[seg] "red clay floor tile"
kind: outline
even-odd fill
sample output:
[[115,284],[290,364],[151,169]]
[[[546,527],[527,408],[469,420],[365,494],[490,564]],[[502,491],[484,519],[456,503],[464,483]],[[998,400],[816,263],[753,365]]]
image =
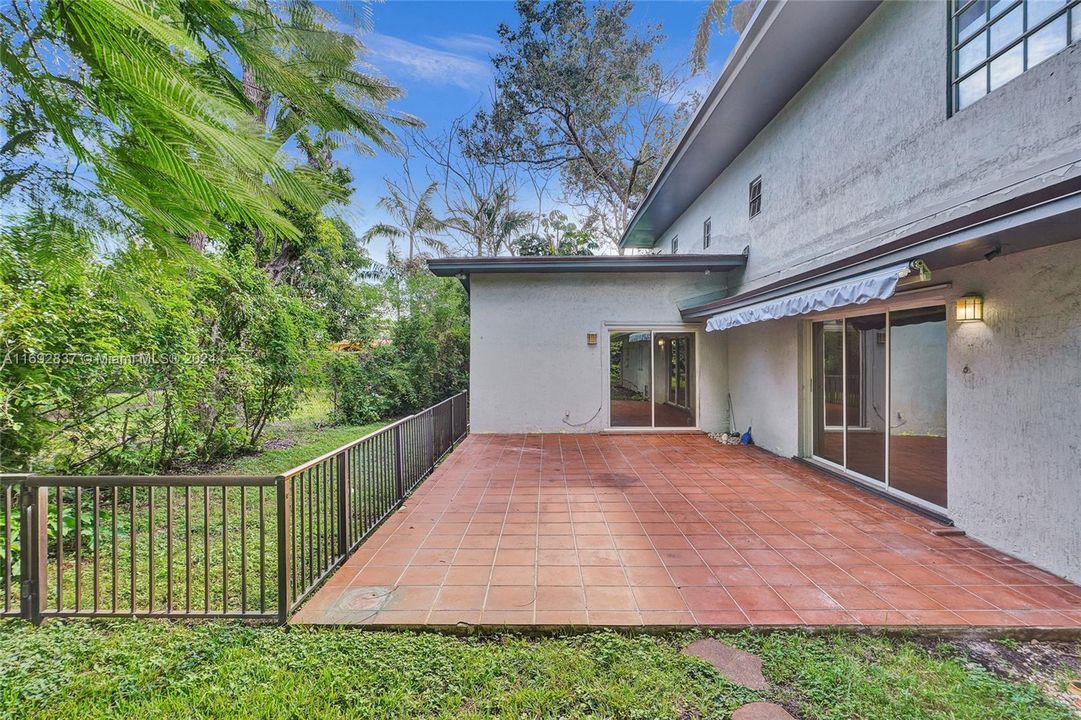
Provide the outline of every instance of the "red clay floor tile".
[[806,467],[752,447],[722,446],[700,433],[624,435],[476,435],[468,437],[295,615],[294,623],[370,624],[411,626],[460,624],[572,626],[709,625],[877,625],[1081,627],[1081,588],[966,537],[936,537],[933,522]]

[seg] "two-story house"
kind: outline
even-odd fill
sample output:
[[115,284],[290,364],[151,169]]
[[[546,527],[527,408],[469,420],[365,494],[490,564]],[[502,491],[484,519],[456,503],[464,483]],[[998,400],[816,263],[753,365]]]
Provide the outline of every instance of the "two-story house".
[[1081,0],[951,0],[947,2],[767,1],[760,4],[708,96],[685,131],[623,235],[621,245],[654,253],[600,258],[456,258],[431,261],[434,273],[461,277],[471,290],[471,415],[473,432],[751,431],[756,444],[778,455],[798,457],[836,476],[950,520],[972,536],[1074,580],[1081,579],[1081,66]]

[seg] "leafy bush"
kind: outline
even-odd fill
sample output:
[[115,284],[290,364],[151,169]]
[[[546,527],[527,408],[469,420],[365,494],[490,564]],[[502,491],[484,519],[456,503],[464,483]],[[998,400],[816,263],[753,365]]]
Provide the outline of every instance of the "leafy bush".
[[[207,259],[197,267],[175,266],[151,251],[132,247],[103,263],[92,258],[89,247],[68,227],[53,227],[38,216],[0,237],[0,302],[12,309],[0,321],[0,469],[16,471],[49,469],[65,473],[166,471],[180,462],[211,460],[256,444],[268,422],[290,412],[299,394],[318,380],[323,337],[321,317],[288,286],[273,285],[247,250]],[[66,257],[34,252],[38,233],[67,233],[72,252]]]
[[413,414],[462,390],[467,386],[469,330],[465,294],[460,284],[454,279],[434,277],[425,270],[417,270],[396,278],[406,299],[407,311],[392,325],[389,345],[379,345],[356,353],[338,353],[327,363],[327,376],[332,394],[337,421],[360,424],[384,418]]

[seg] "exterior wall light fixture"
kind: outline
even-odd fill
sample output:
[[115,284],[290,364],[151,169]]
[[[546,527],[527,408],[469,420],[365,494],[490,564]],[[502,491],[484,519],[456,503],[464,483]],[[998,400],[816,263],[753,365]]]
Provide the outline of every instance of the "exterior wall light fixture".
[[957,299],[955,306],[956,310],[955,315],[957,322],[970,322],[983,321],[983,297],[975,293],[969,293]]
[[598,339],[598,333],[587,333],[587,346],[593,346],[597,345]]

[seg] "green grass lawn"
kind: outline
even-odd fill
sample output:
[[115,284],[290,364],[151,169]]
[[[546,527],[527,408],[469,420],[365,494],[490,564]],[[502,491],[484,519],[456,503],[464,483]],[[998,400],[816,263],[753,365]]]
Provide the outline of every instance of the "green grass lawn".
[[218,464],[210,471],[214,474],[225,475],[272,475],[284,472],[383,427],[388,422],[380,422],[364,425],[331,425],[329,421],[331,409],[330,399],[323,396],[317,395],[306,398],[289,418],[272,424],[267,428],[262,439],[263,449],[257,454],[244,456]]
[[182,625],[159,622],[58,622],[35,628],[13,621],[0,626],[0,717],[99,717],[482,718],[726,718],[743,703],[761,699],[780,702],[798,717],[812,719],[924,720],[1069,720],[1070,711],[1048,699],[1036,687],[1004,680],[981,668],[948,644],[928,650],[915,642],[856,635],[809,637],[793,633],[727,635],[721,638],[759,654],[774,689],[759,693],[731,685],[701,661],[680,655],[680,649],[700,634],[631,637],[607,632],[532,640],[515,636],[464,638],[427,634],[325,629],[250,627],[229,623]]

